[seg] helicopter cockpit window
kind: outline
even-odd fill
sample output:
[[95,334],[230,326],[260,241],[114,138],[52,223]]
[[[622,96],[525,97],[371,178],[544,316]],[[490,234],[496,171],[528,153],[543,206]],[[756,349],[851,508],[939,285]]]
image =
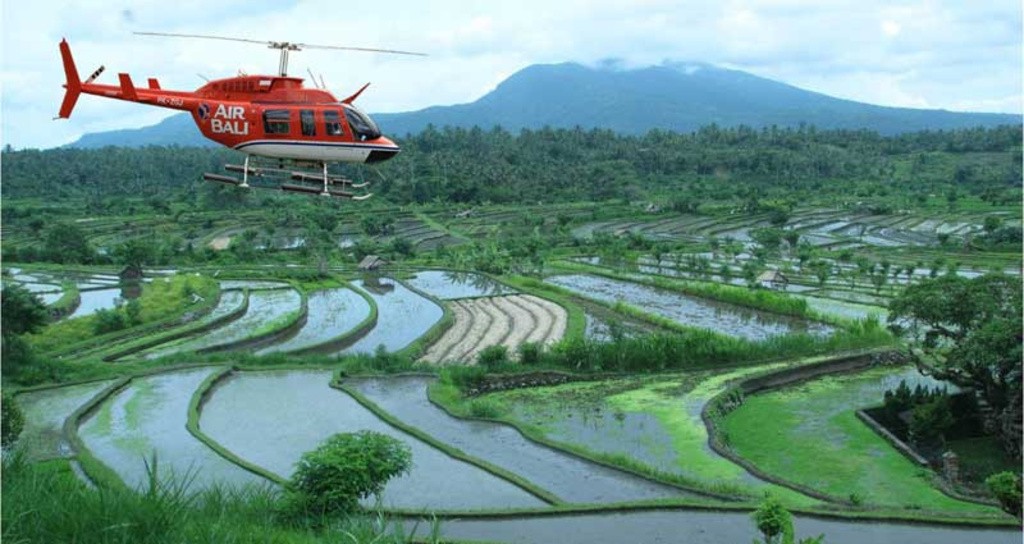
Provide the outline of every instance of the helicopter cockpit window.
[[332,136],[339,136],[343,135],[343,129],[340,120],[340,114],[336,111],[324,111],[325,134]]
[[264,130],[265,134],[286,134],[290,132],[290,112],[286,109],[274,109],[272,110],[265,110],[263,114]]
[[353,106],[346,104],[344,106],[347,121],[353,132],[356,137],[361,140],[372,140],[380,137],[381,133],[375,123],[365,114]]
[[316,134],[314,115],[314,110],[300,110],[300,119],[301,131],[303,136],[315,136]]

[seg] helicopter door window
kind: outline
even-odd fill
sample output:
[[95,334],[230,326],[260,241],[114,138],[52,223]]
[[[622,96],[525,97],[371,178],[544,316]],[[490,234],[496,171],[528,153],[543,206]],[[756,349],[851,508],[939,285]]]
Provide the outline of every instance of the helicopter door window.
[[273,109],[271,110],[265,110],[263,114],[264,130],[265,134],[288,134],[290,131],[290,112],[286,109]]
[[314,115],[314,110],[300,110],[300,119],[301,131],[303,136],[315,136],[316,134]]
[[343,129],[340,120],[340,114],[336,111],[323,111],[325,127],[325,134],[332,136],[343,136]]

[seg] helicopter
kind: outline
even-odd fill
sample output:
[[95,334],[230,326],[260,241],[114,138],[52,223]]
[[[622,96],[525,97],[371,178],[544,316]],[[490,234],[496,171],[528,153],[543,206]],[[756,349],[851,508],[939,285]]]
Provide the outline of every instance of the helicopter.
[[[280,51],[278,75],[245,75],[209,81],[194,91],[164,90],[156,78],[148,78],[146,87],[137,87],[128,73],[118,73],[118,85],[94,83],[106,68],[102,65],[85,80],[81,82],[67,39],[62,39],[59,46],[66,78],[64,97],[56,120],[69,118],[81,93],[189,112],[203,136],[221,145],[244,153],[244,164],[225,164],[225,170],[242,176],[203,173],[204,180],[242,187],[270,188],[362,200],[369,198],[371,193],[356,194],[350,189],[363,189],[369,182],[358,183],[328,170],[329,165],[337,163],[378,163],[394,157],[401,149],[396,143],[384,136],[371,118],[353,104],[370,83],[340,101],[311,75],[314,88],[304,87],[302,78],[287,75],[289,53],[306,49],[329,49],[420,56],[425,54],[399,50],[317,45],[279,41],[265,41],[209,35],[134,32],[142,35],[209,39],[261,44]],[[270,180],[271,185],[249,183],[250,179]]]

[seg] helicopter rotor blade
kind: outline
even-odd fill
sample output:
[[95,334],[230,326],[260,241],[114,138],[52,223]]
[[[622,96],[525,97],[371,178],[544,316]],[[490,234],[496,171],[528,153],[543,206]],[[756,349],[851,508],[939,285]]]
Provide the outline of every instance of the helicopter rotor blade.
[[232,41],[265,45],[275,48],[287,48],[292,50],[305,49],[323,49],[392,54],[419,56],[429,56],[424,53],[397,50],[361,47],[325,45],[259,40],[211,35],[153,32],[134,31],[133,34],[140,35],[170,37],[193,38]]
[[398,50],[371,48],[360,47],[342,46],[319,45],[313,44],[296,43],[295,45],[301,48],[308,49],[320,49],[341,50],[363,52],[392,54],[416,56],[429,56],[424,53]]
[[194,38],[207,39],[242,42],[260,44],[265,45],[272,44],[275,42],[229,37],[208,35],[194,34],[165,33],[161,32],[148,32],[136,31],[132,34],[141,35],[169,37]]

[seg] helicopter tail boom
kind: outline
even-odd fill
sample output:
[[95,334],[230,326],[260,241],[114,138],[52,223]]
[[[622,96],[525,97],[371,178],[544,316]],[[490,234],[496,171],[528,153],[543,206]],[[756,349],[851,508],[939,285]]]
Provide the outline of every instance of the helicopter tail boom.
[[58,118],[66,119],[70,117],[71,113],[75,106],[82,89],[82,83],[80,79],[67,41],[62,39],[60,46],[60,50],[66,77],[65,94],[58,116]]

